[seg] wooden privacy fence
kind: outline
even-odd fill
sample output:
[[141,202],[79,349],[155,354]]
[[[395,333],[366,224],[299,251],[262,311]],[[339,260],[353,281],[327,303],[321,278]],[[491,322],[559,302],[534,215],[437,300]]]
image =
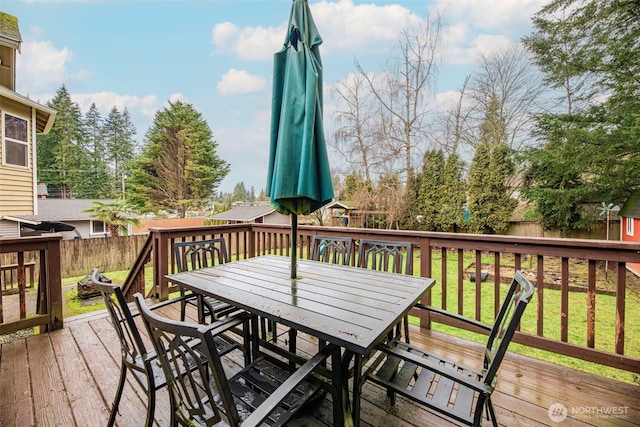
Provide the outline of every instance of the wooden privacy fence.
[[[510,280],[516,270],[522,269],[536,285],[536,294],[514,341],[551,352],[634,372],[640,373],[640,323],[628,301],[638,301],[628,288],[626,263],[640,263],[640,244],[597,240],[565,239],[366,229],[299,226],[298,257],[307,257],[312,235],[352,237],[357,244],[363,238],[380,240],[407,241],[412,244],[414,274],[435,278],[437,283],[423,302],[489,323],[495,315],[504,290],[503,283]],[[164,299],[175,290],[164,276],[175,271],[172,250],[173,242],[180,240],[197,240],[210,237],[224,237],[228,243],[231,259],[239,259],[266,254],[290,255],[290,226],[246,224],[176,229],[151,229],[154,241],[152,254],[154,274],[152,295]],[[421,327],[430,328],[433,321],[458,328],[469,328],[444,316],[419,314]],[[470,280],[471,273],[478,279],[487,274],[487,280]]]
[[[5,295],[4,274],[0,274],[0,323],[0,335],[11,333],[23,329],[39,326],[44,330],[53,330],[63,327],[62,293],[60,267],[60,243],[62,238],[58,233],[44,237],[14,238],[0,238],[0,270],[5,266],[10,268],[6,270],[15,271],[17,284],[17,295]],[[34,297],[30,304],[27,303],[27,271],[34,271],[29,274],[31,280],[37,276],[37,293],[30,292]],[[9,298],[17,298],[17,304],[4,304],[9,302]],[[4,264],[2,260],[12,260],[11,264]]]
[[[148,236],[149,235],[136,235],[105,238],[60,240],[61,274],[63,278],[86,275],[90,274],[93,268],[97,268],[101,271],[112,271],[127,270],[131,268],[139,254]],[[12,281],[10,273],[11,265],[16,265],[16,254],[1,254],[0,261],[7,273],[3,278],[7,279],[6,286],[17,283],[15,273]],[[35,262],[36,254],[25,253],[25,262],[30,263]],[[37,282],[37,269],[34,269],[35,278]]]

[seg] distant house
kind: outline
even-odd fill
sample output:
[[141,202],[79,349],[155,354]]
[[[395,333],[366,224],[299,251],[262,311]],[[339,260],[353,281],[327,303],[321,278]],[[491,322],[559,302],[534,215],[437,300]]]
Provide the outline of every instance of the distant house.
[[290,225],[290,217],[279,213],[270,205],[238,205],[227,211],[212,216],[211,219],[222,221],[224,221],[228,224],[256,223]]
[[[631,195],[621,208],[618,214],[621,219],[621,240],[640,243],[640,189]],[[640,263],[628,263],[627,267],[632,270],[638,275],[640,275]]]
[[60,232],[64,239],[109,237],[108,228],[104,222],[93,219],[85,210],[93,207],[93,201],[104,203],[113,203],[113,200],[75,199],[55,199],[43,198],[37,200],[38,214],[34,215],[18,215],[6,217],[5,221],[12,221],[17,224],[20,231],[20,237],[38,235],[49,232]]
[[0,152],[0,237],[20,237],[20,222],[11,218],[22,215],[38,215],[36,155],[36,135],[49,133],[55,119],[55,111],[15,92],[16,74],[16,56],[22,41],[16,17],[0,12],[0,133],[1,137]]

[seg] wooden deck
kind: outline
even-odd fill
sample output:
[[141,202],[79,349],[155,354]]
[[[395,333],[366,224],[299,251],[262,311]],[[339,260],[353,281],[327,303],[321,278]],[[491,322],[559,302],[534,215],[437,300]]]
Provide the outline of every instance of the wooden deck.
[[[119,343],[104,311],[100,312],[65,320],[65,328],[54,332],[16,340],[0,346],[0,426],[105,426],[118,381],[120,358]],[[510,353],[502,365],[497,390],[493,398],[499,424],[507,427],[560,425],[565,426],[640,426],[640,387],[611,380]],[[368,382],[363,390],[362,425],[391,427],[432,425],[437,426],[456,425],[400,397],[393,408],[388,407],[384,390]],[[412,342],[436,352],[441,352],[456,360],[480,360],[480,345],[435,332],[421,331],[415,326],[412,330]],[[144,396],[134,380],[125,387],[117,421],[120,426],[143,426],[146,411]],[[329,394],[325,399],[292,422],[295,426],[326,426],[331,424],[331,402]],[[167,426],[169,419],[168,393],[164,389],[159,393],[156,413],[156,425]],[[558,425],[549,418],[549,407],[559,403],[568,408],[569,417]],[[318,348],[313,338],[300,335],[298,341],[301,348]],[[164,314],[175,318],[178,312],[172,307]],[[231,371],[238,365],[230,359],[227,366]]]

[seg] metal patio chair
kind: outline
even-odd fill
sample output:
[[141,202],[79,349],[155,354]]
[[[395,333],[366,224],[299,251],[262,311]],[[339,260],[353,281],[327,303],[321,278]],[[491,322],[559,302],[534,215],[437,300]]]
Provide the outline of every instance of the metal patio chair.
[[[310,375],[329,357],[340,358],[339,347],[328,346],[297,369],[278,359],[262,354],[255,358],[253,362],[228,379],[221,361],[220,349],[214,339],[220,331],[216,325],[191,324],[162,318],[147,308],[142,295],[138,293],[134,296],[170,386],[171,425],[214,425],[222,421],[232,426],[283,425],[315,397],[323,382]],[[189,346],[190,340],[198,340],[202,345],[197,349]],[[251,319],[253,332],[257,332],[257,317]],[[196,370],[184,369],[195,360]]]
[[351,265],[351,260],[353,245],[353,238],[337,237],[332,237],[315,235],[313,236],[310,250],[309,259],[326,262],[334,264]]
[[[358,254],[356,265],[358,267],[403,274],[412,274],[412,246],[410,242],[382,241],[366,239],[361,239],[359,243]],[[408,314],[396,327],[396,336],[400,336],[400,329],[402,325],[406,343],[410,343]]]
[[[213,266],[229,262],[229,259],[224,238],[216,238],[207,240],[178,242],[174,243],[174,249],[177,271],[180,272],[199,269]],[[198,318],[200,323],[205,323],[208,317],[213,321],[238,310],[229,304],[210,297],[193,293],[181,287],[180,294],[185,297],[182,303],[180,320],[185,321],[186,305],[190,304],[196,306],[198,310]]]
[[[309,255],[309,259],[335,264],[346,265],[351,265],[351,261],[353,245],[353,239],[349,237],[334,237],[314,235],[312,239],[311,247]],[[319,348],[323,348],[327,343],[323,340],[319,340]],[[295,337],[290,337],[290,341],[293,341],[295,346]]]
[[[146,427],[153,424],[155,408],[155,392],[167,384],[163,373],[157,362],[155,350],[146,347],[134,319],[140,315],[137,310],[131,311],[120,286],[101,282],[98,270],[94,268],[91,279],[96,290],[102,294],[112,324],[117,334],[121,347],[121,368],[119,382],[109,418],[108,425],[113,427],[126,379],[127,372],[130,372],[147,396],[147,408]],[[249,336],[245,337],[244,346],[221,335],[216,338],[221,354],[226,354],[235,349],[245,350],[245,361],[249,362]],[[172,304],[181,302],[179,298],[162,302],[150,307],[151,311]],[[240,321],[232,319],[223,325],[218,326],[226,330],[240,325]],[[198,344],[195,341],[188,344]]]
[[379,352],[374,361],[366,370],[363,377],[385,387],[393,405],[397,393],[466,425],[481,426],[482,416],[484,410],[494,426],[498,426],[490,397],[496,386],[498,370],[522,316],[534,292],[534,286],[520,271],[516,272],[493,326],[484,324],[443,310],[416,304],[419,308],[450,317],[488,332],[488,339],[485,351],[482,370],[475,370],[439,355],[430,353],[396,339],[376,347]]

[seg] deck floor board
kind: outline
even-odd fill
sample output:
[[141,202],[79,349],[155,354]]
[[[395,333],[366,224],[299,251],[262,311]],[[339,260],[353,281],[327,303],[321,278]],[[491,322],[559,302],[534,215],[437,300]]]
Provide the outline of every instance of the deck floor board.
[[[106,426],[118,382],[120,369],[120,346],[104,311],[66,320],[64,329],[50,333],[20,339],[0,346],[0,426]],[[569,417],[562,425],[582,427],[591,426],[640,426],[640,387],[593,375],[519,355],[509,353],[502,365],[497,388],[493,398],[499,424],[506,427],[555,425],[548,416],[549,405],[562,402],[569,410]],[[389,406],[384,388],[369,382],[364,385],[361,417],[363,426],[453,426],[458,425],[402,397],[398,397],[395,406]],[[412,343],[460,362],[480,364],[481,345],[437,332],[423,330],[411,325]],[[146,414],[145,395],[133,378],[129,378],[124,390],[117,421],[118,426],[144,426]],[[332,425],[332,398],[328,395],[291,422],[292,426],[318,427]],[[164,388],[157,395],[155,426],[166,426],[169,421],[169,396]],[[309,355],[317,349],[317,339],[299,333],[298,348]],[[585,413],[585,408],[626,410],[617,418]],[[225,367],[230,373],[238,369],[243,360],[238,353],[225,359]],[[166,316],[176,318],[179,314],[177,307],[163,309]],[[189,320],[195,320],[195,312],[188,312]],[[285,336],[278,341],[285,346]]]

